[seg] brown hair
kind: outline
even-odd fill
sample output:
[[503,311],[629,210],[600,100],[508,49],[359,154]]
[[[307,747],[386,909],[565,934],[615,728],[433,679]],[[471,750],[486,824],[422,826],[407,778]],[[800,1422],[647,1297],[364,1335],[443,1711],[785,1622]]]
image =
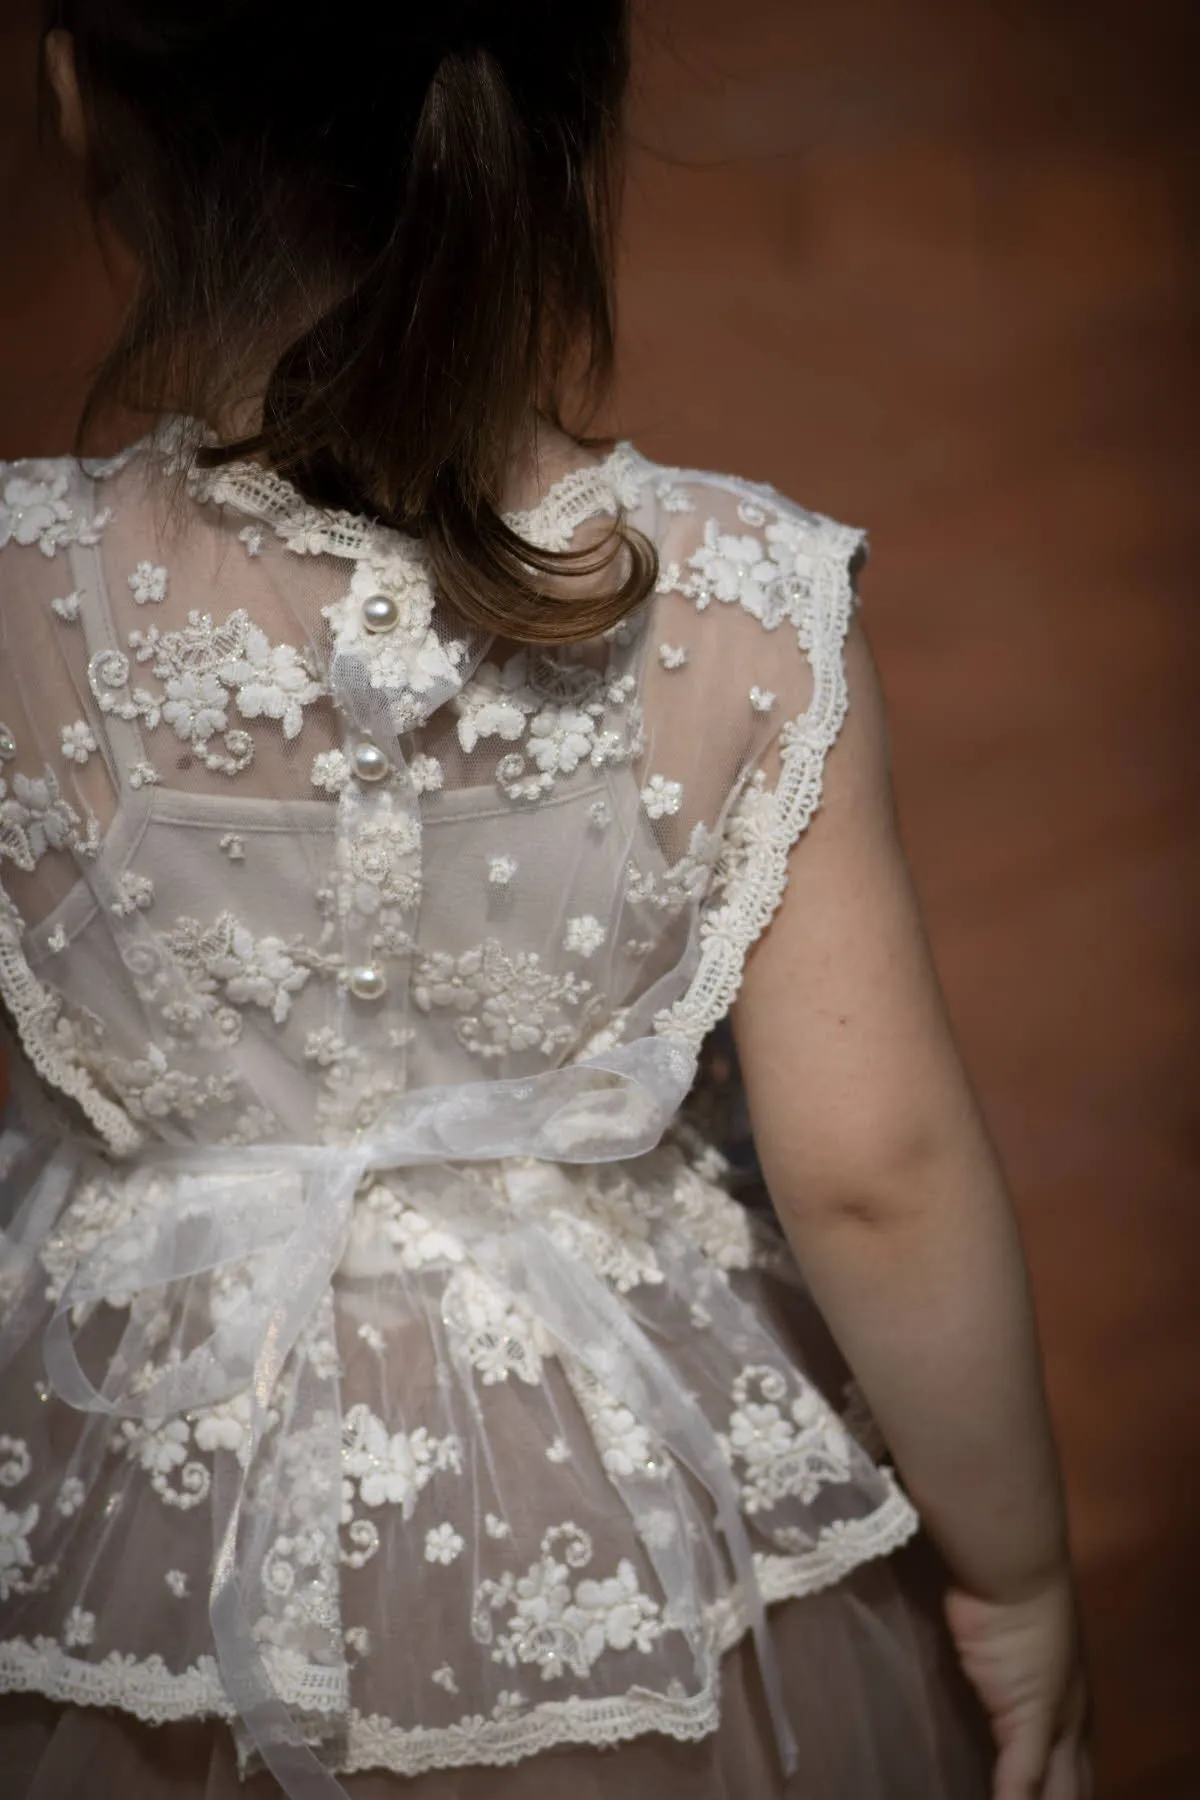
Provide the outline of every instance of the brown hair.
[[[520,641],[570,641],[608,628],[648,594],[655,578],[654,548],[619,518],[600,543],[569,552],[546,552],[517,537],[497,511],[504,470],[535,413],[560,425],[566,393],[590,405],[605,394],[613,366],[613,257],[621,112],[629,66],[626,0],[431,0],[364,11],[293,0],[57,0],[46,23],[70,31],[87,128],[90,194],[135,249],[140,279],[124,325],[93,386],[80,432],[111,402],[211,419],[249,393],[263,393],[261,420],[253,433],[198,453],[208,465],[257,455],[315,504],[353,510],[422,538],[440,589],[469,623]],[[263,383],[264,321],[285,345]]]

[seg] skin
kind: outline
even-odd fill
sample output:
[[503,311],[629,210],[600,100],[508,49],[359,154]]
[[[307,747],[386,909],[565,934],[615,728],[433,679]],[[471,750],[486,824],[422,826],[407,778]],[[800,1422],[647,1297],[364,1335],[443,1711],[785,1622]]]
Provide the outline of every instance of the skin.
[[785,903],[749,960],[733,1019],[758,1151],[773,1201],[799,1264],[883,1431],[903,1480],[953,1575],[946,1613],[965,1668],[985,1702],[1000,1749],[994,1800],[1084,1800],[1092,1789],[1081,1741],[1085,1705],[1060,1471],[1045,1398],[1030,1286],[1015,1216],[949,1028],[896,826],[883,707],[870,651],[857,623],[847,646],[850,714],[827,765],[824,804],[792,860]]

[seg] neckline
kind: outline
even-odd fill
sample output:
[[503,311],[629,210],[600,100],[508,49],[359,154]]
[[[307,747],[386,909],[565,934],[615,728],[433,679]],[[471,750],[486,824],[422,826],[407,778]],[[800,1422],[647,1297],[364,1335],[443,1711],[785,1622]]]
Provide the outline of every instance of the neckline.
[[[189,494],[200,502],[225,505],[274,527],[282,537],[300,539],[308,552],[360,557],[384,533],[391,537],[404,535],[352,511],[322,507],[310,502],[283,475],[252,461],[238,460],[212,469],[188,468],[186,477]],[[552,481],[531,508],[504,513],[504,521],[525,541],[547,550],[566,548],[575,529],[589,518],[606,511],[614,514],[632,498],[633,475],[642,458],[629,440],[618,440],[602,460],[570,469]],[[72,453],[0,461],[0,472],[35,465],[43,469],[76,465],[91,479],[108,480],[142,456],[156,455],[170,463],[188,457],[204,431],[200,422],[183,415],[166,415],[150,432],[107,458],[78,458]]]

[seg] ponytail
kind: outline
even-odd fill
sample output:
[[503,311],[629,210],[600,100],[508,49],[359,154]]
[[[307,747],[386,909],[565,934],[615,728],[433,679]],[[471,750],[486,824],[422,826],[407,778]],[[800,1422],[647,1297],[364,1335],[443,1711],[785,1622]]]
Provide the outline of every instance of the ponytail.
[[[256,454],[317,505],[351,509],[424,540],[438,587],[467,623],[522,642],[572,641],[610,627],[649,593],[656,574],[653,547],[618,518],[604,540],[573,551],[546,551],[519,539],[498,512],[507,467],[532,438],[537,415],[560,424],[566,388],[593,403],[610,382],[613,358],[612,229],[616,190],[616,127],[627,71],[625,6],[617,0],[536,0],[470,8],[431,45],[408,22],[369,28],[384,42],[356,45],[356,81],[344,92],[330,35],[303,23],[315,9],[286,10],[287,61],[265,95],[235,121],[242,78],[224,59],[254,68],[248,19],[262,31],[280,6],[213,3],[217,23],[162,27],[155,70],[144,67],[149,24],[174,10],[152,0],[68,0],[98,164],[124,168],[123,199],[136,216],[143,279],[130,318],[94,389],[91,403],[126,396],[211,418],[221,362],[243,374],[261,354],[262,318],[302,316],[264,385],[261,419],[253,433],[197,453],[209,466]],[[112,55],[113,18],[134,14],[136,31]],[[201,59],[208,84],[208,112],[189,97]],[[165,76],[179,104],[160,96]]]

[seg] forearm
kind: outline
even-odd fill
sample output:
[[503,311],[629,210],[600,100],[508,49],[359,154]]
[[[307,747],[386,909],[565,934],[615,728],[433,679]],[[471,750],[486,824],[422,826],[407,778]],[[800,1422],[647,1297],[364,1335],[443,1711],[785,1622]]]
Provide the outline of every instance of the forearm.
[[920,1202],[894,1209],[781,1209],[782,1222],[810,1287],[879,1424],[904,1483],[958,1582],[983,1596],[1007,1600],[1029,1589],[1064,1559],[1066,1526],[1058,1459],[1044,1398],[1037,1333],[1024,1257],[1011,1208],[989,1155],[985,1151],[966,1157],[945,1153],[907,1176]]

